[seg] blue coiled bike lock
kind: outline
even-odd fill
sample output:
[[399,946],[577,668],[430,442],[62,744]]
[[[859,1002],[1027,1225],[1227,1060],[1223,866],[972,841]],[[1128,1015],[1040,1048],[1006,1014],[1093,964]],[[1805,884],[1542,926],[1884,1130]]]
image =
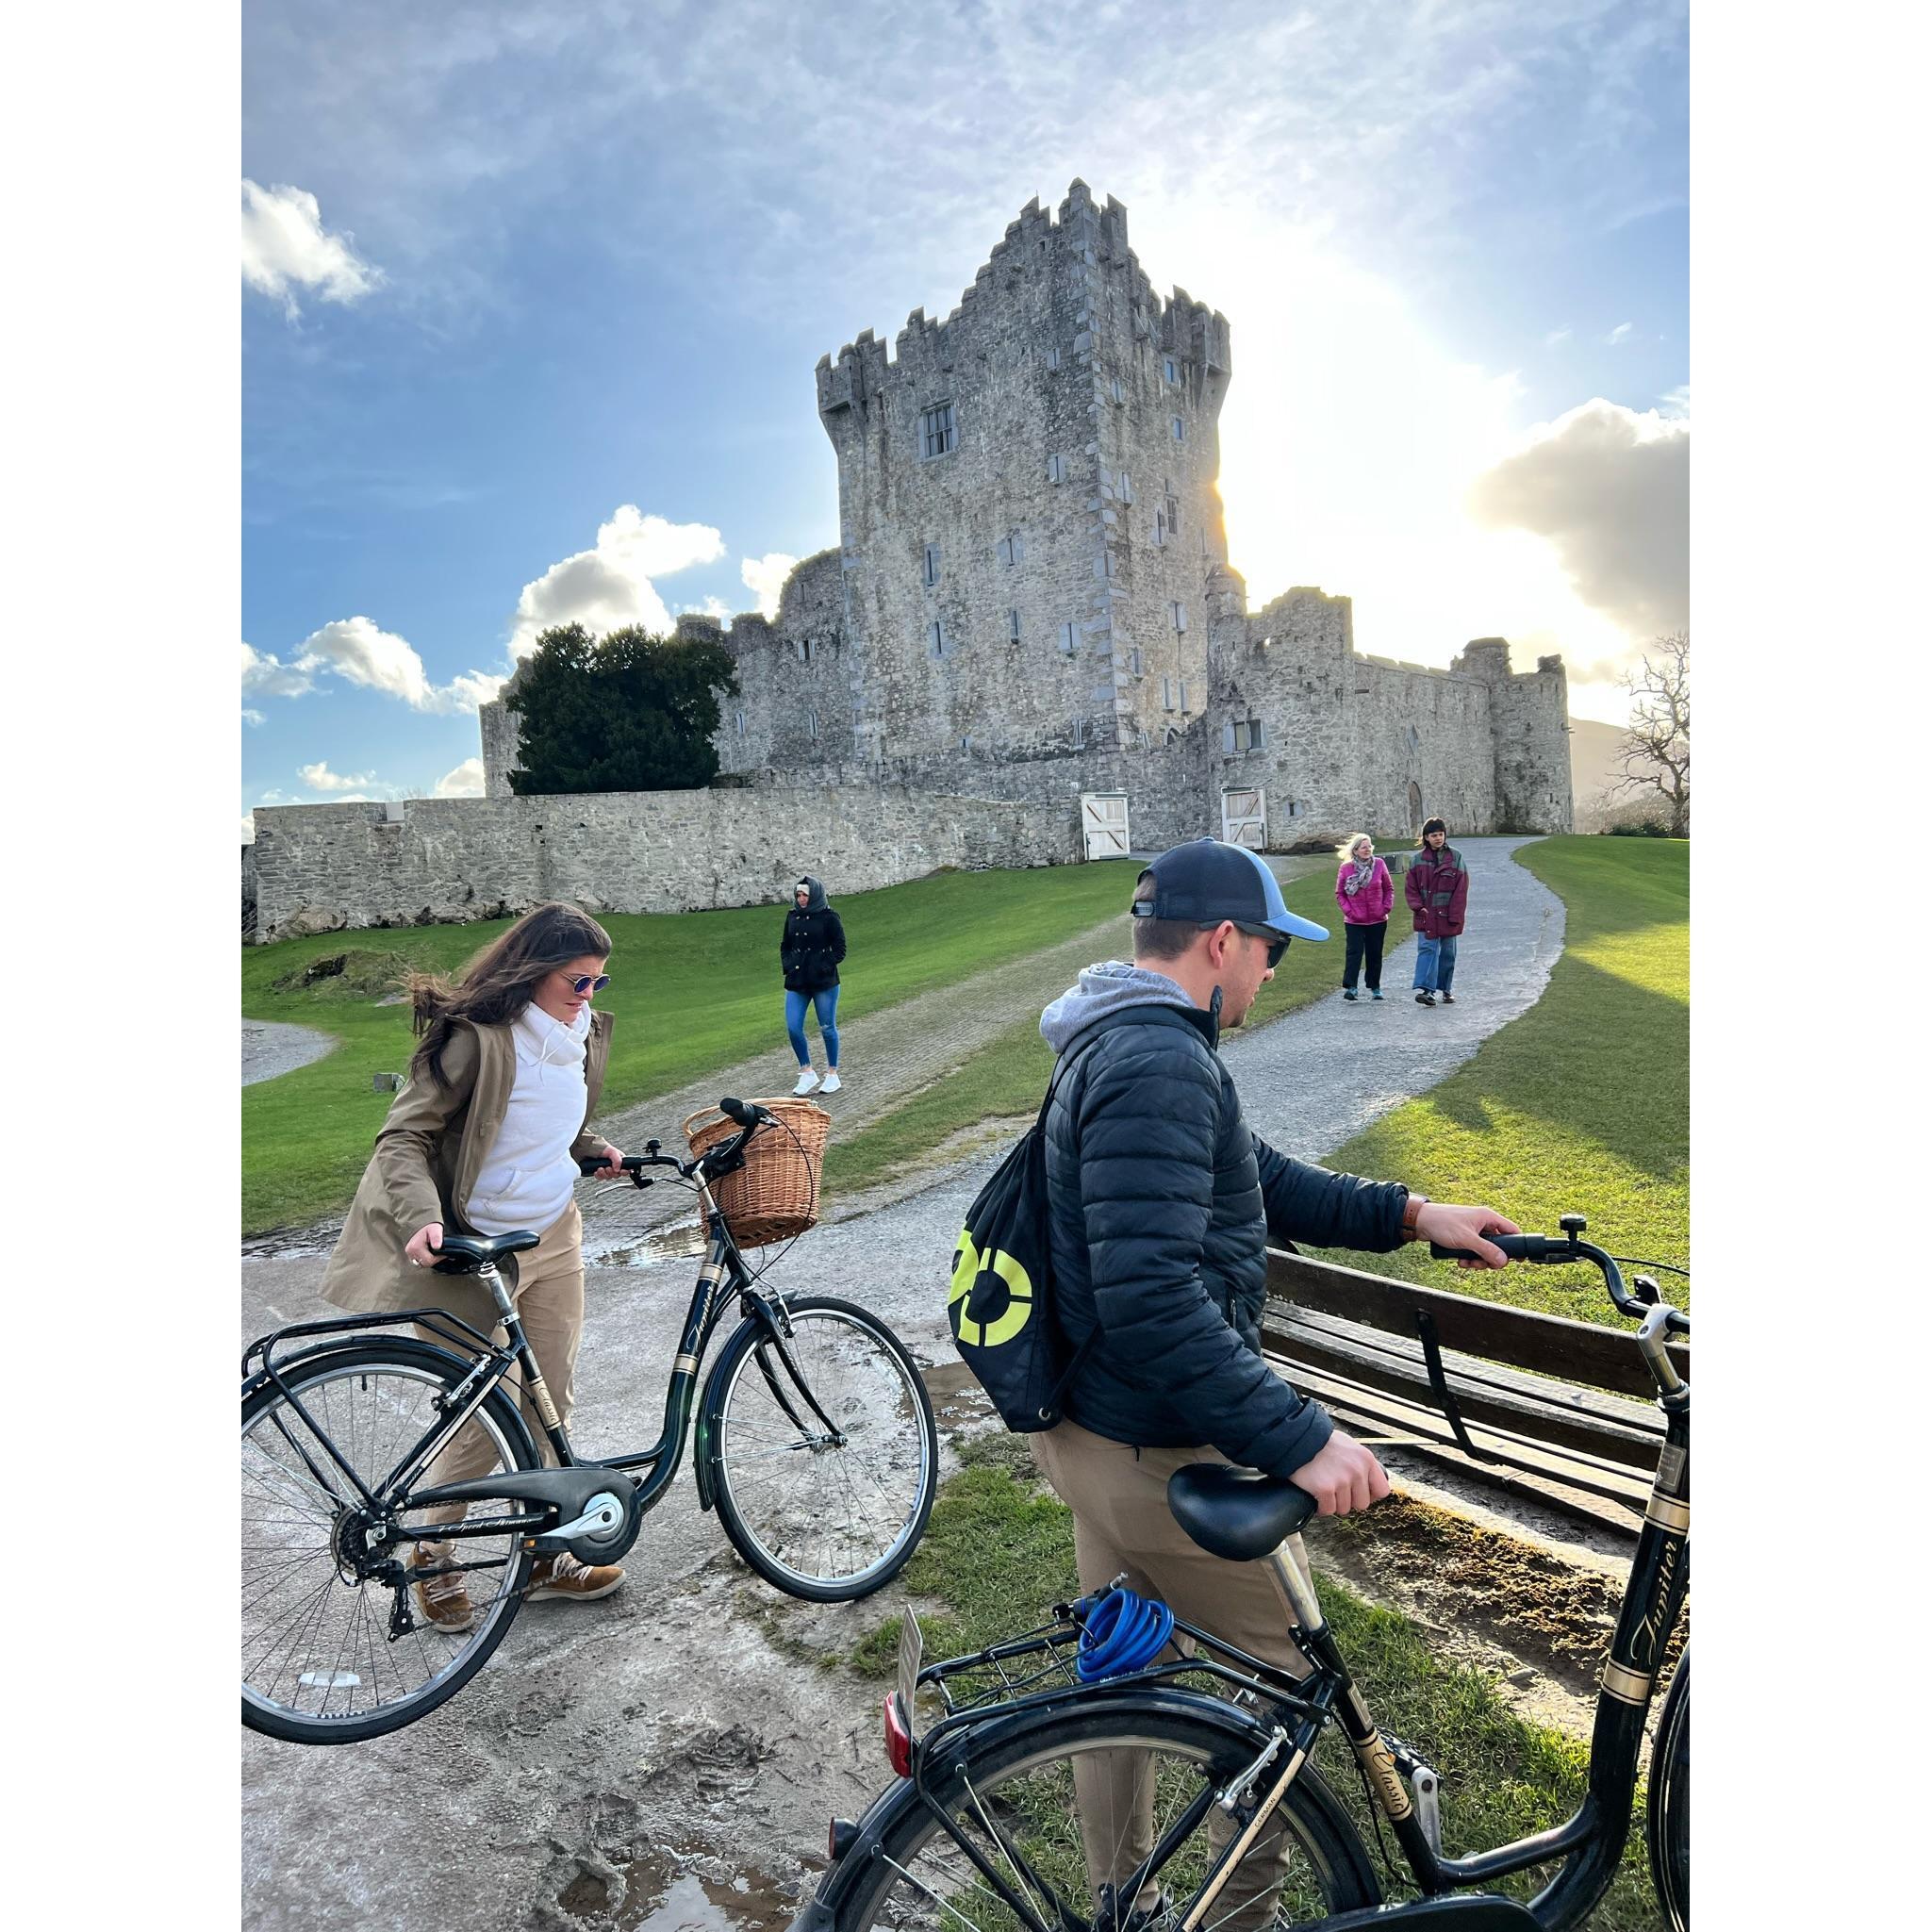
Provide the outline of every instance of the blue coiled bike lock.
[[1094,1599],[1082,1599],[1083,1605],[1092,1605],[1083,1618],[1076,1664],[1077,1676],[1084,1684],[1147,1668],[1168,1643],[1174,1625],[1173,1611],[1163,1602],[1146,1600],[1131,1590],[1115,1586]]

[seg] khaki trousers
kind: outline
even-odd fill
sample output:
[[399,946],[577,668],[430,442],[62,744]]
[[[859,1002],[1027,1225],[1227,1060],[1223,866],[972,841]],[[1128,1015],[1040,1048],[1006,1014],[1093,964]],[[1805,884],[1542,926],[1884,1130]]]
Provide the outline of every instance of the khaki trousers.
[[[1128,1588],[1165,1602],[1178,1616],[1299,1678],[1311,1668],[1289,1634],[1293,1612],[1266,1566],[1217,1559],[1190,1541],[1166,1506],[1168,1477],[1192,1462],[1230,1461],[1212,1447],[1134,1447],[1108,1440],[1065,1420],[1030,1440],[1034,1457],[1052,1487],[1074,1513],[1077,1569],[1082,1593],[1098,1592],[1124,1570]],[[1072,1765],[1091,1886],[1119,1886],[1153,1848],[1154,1765],[1146,1750],[1082,1753]],[[1269,1924],[1295,1844],[1284,1831],[1265,1827],[1213,1907],[1210,1923],[1223,1932],[1247,1932]],[[1236,1823],[1216,1804],[1209,1814],[1209,1837],[1217,1851],[1236,1833]],[[1306,1579],[1310,1573],[1300,1537],[1284,1545]],[[1134,1903],[1152,1908],[1158,1890],[1150,1890]]]
[[[516,1257],[519,1270],[513,1303],[558,1415],[567,1427],[574,1404],[574,1374],[584,1321],[585,1291],[581,1214],[574,1201],[542,1235],[537,1247]],[[425,1486],[453,1482],[493,1472],[497,1456],[488,1435],[473,1423],[466,1426],[434,1461],[426,1475]],[[553,1466],[555,1461],[520,1368],[512,1368],[504,1385],[517,1396],[544,1464]],[[459,1502],[423,1512],[428,1522],[461,1521],[467,1507]],[[415,1332],[440,1346],[450,1346],[447,1339],[419,1326]],[[506,1330],[499,1323],[490,1337],[499,1346],[506,1343]],[[451,1545],[421,1545],[426,1560],[432,1549],[446,1553]]]

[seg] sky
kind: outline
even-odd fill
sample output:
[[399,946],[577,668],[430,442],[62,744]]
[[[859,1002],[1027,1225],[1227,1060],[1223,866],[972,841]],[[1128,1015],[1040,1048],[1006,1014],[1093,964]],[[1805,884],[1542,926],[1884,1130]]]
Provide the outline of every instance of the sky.
[[1684,6],[1639,0],[1219,6],[1201,20],[1102,3],[1070,14],[998,0],[471,4],[458,10],[256,0],[244,11],[242,123],[242,821],[254,804],[479,791],[476,710],[550,622],[667,624],[682,609],[772,609],[788,563],[837,541],[835,469],[815,408],[813,365],[867,328],[891,337],[915,306],[944,316],[1029,198],[1056,207],[1076,176],[1128,206],[1131,245],[1159,291],[1180,286],[1230,316],[1234,374],[1220,421],[1228,540],[1253,605],[1296,584],[1353,597],[1358,650],[1442,666],[1473,636],[1508,636],[1519,669],[1560,650],[1577,716],[1621,719],[1619,678],[1656,634],[1689,624],[1688,33]]

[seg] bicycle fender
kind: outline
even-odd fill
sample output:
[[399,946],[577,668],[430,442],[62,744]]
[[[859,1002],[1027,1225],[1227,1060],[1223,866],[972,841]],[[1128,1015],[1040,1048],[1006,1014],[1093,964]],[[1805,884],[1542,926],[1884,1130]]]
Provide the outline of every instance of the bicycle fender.
[[1463,1894],[1411,1901],[1405,1904],[1360,1908],[1306,1923],[1300,1932],[1386,1932],[1389,1927],[1398,1932],[1531,1932],[1543,1924],[1520,1903],[1498,1894]]

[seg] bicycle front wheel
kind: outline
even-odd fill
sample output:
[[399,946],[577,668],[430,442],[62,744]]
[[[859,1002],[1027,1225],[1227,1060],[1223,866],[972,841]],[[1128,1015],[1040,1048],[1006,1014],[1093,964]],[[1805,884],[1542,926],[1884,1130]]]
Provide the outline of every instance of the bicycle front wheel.
[[[1253,1762],[1260,1732],[1203,1698],[1158,1709],[1144,1699],[1098,1697],[1038,1715],[985,1742],[967,1741],[927,1773],[937,1811],[908,1802],[838,1916],[838,1932],[890,1925],[897,1932],[1037,1932],[1092,1924],[1097,1932],[1269,1932],[1379,1903],[1379,1889],[1362,1844],[1333,1795],[1306,1767],[1211,1898],[1207,1881],[1221,1852],[1250,1822],[1245,1807],[1230,1817],[1216,1794]],[[1002,1886],[1028,1907],[1023,1918],[1001,1894]],[[1145,1863],[1150,1867],[1137,1891],[1130,1882]]]
[[936,1488],[937,1441],[932,1408],[915,1362],[890,1329],[865,1309],[830,1296],[785,1299],[789,1332],[782,1350],[760,1319],[746,1320],[731,1337],[713,1375],[706,1402],[705,1441],[713,1457],[718,1515],[731,1541],[753,1570],[789,1594],[816,1601],[854,1600],[881,1588],[907,1561],[926,1526]]
[[[243,1726],[284,1741],[326,1744],[356,1742],[393,1731],[436,1709],[469,1681],[501,1642],[519,1607],[532,1560],[515,1532],[424,1541],[434,1527],[425,1511],[394,1508],[387,1535],[343,1462],[384,1502],[384,1485],[443,1420],[443,1403],[466,1368],[445,1351],[404,1338],[321,1348],[280,1368],[286,1390],[267,1383],[244,1397],[241,1423],[241,1672]],[[537,1468],[540,1460],[516,1407],[498,1387],[454,1438],[466,1477]],[[407,1567],[420,1551],[444,1575],[437,1585],[448,1624],[433,1621]],[[483,1527],[517,1508],[506,1501],[472,1504],[466,1522]],[[449,1479],[446,1453],[413,1487]]]

